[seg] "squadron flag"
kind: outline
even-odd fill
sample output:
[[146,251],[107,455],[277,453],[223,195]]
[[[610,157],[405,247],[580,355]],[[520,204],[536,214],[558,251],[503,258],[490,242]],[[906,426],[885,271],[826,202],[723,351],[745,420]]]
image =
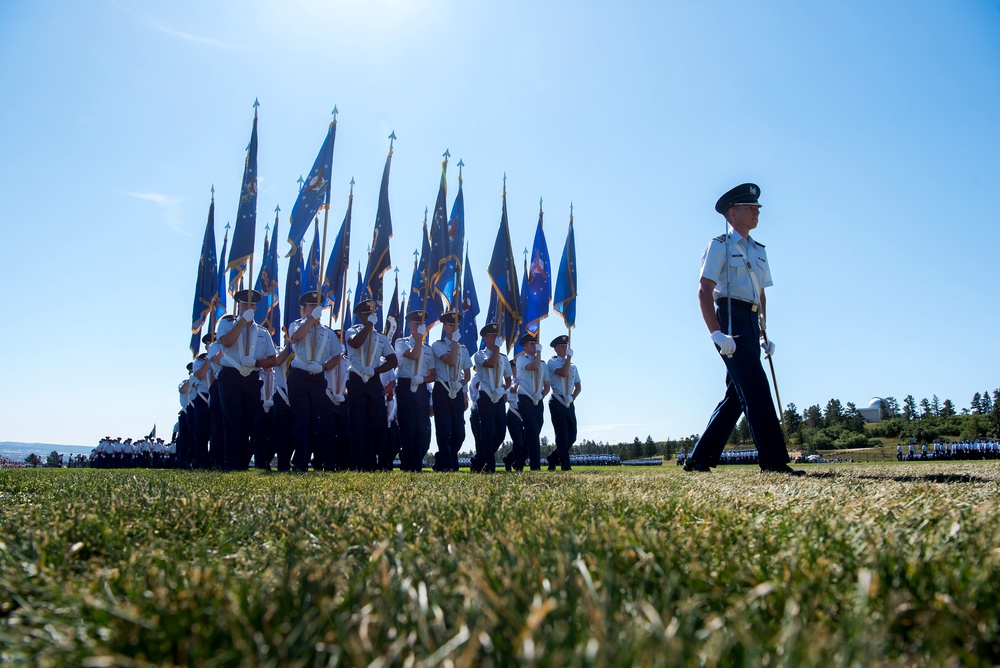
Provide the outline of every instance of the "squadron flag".
[[465,230],[462,168],[465,164],[460,160],[458,164],[459,168],[459,187],[453,206],[447,229],[448,245],[448,252],[443,270],[436,283],[436,289],[441,294],[445,304],[449,308],[458,308],[459,279],[462,271],[462,259],[465,242]]
[[463,293],[461,308],[462,319],[460,325],[461,340],[472,357],[478,349],[478,335],[479,331],[476,320],[480,312],[480,308],[469,262],[466,254],[464,269],[464,278],[462,287]]
[[319,282],[320,260],[320,247],[319,242],[318,227],[314,227],[314,237],[308,257],[307,263],[303,270],[304,274],[302,278],[302,294],[317,290]]
[[502,216],[490,263],[487,269],[491,284],[496,293],[498,301],[497,317],[509,353],[513,344],[513,339],[522,319],[520,309],[516,268],[511,245],[506,200],[506,189],[504,184],[502,199]]
[[571,211],[566,241],[560,261],[553,298],[553,309],[561,315],[568,329],[575,327],[576,312],[577,280],[575,244],[572,208]]
[[353,180],[347,210],[341,227],[334,244],[325,273],[324,286],[324,293],[332,307],[332,313],[335,320],[339,319],[340,311],[344,304],[344,293],[349,266],[349,259],[352,207],[353,201]]
[[193,357],[197,357],[200,348],[201,338],[201,332],[206,320],[211,318],[217,294],[217,277],[218,273],[214,226],[214,186],[202,247],[196,284],[192,315],[191,339],[190,346]]
[[218,263],[218,273],[216,281],[217,290],[215,322],[225,314],[227,304],[227,287],[224,261],[226,257],[228,242],[228,231],[231,226],[227,223],[225,230],[224,242],[222,251],[219,257],[222,261]]
[[258,145],[257,122],[257,108],[259,104],[255,99],[254,108],[254,116],[250,143],[248,147],[239,205],[227,267],[230,271],[230,292],[234,291],[238,282],[246,270],[248,261],[254,253],[257,197],[257,155]]
[[300,311],[298,304],[302,291],[303,250],[300,244],[295,253],[289,261],[287,272],[285,288],[285,300],[286,308],[283,323],[283,328],[287,332],[292,322],[298,319]]
[[291,213],[288,242],[292,245],[286,257],[292,257],[312,221],[324,205],[329,205],[334,148],[336,132],[336,108],[334,108],[334,117],[329,126],[327,135],[319,151],[309,175],[299,193]]
[[543,229],[543,213],[540,202],[539,216],[529,262],[523,300],[523,317],[525,330],[534,333],[538,332],[540,321],[548,316],[552,293],[550,276],[551,272],[549,256]]
[[[381,302],[382,294],[382,276],[392,267],[389,243],[392,236],[392,227],[388,191],[390,168],[393,149],[391,143],[384,168],[380,186],[378,205],[372,243],[364,279],[364,284],[370,298]],[[362,298],[360,294],[355,294],[355,303]],[[394,133],[390,138],[395,139]]]

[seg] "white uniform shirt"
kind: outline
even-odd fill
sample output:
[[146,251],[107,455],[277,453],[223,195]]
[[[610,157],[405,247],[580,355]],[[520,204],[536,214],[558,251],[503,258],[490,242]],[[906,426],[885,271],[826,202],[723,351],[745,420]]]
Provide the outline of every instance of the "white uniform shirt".
[[[444,384],[445,390],[446,388],[453,399],[461,388],[464,370],[472,368],[472,362],[467,349],[462,343],[449,340],[440,340],[432,343],[435,369],[435,382]],[[458,346],[459,350],[455,366],[448,365],[441,358],[450,354],[453,346]]]
[[701,277],[714,281],[713,299],[717,300],[727,296],[759,305],[759,295],[755,289],[754,280],[760,289],[773,285],[764,247],[749,237],[745,239],[730,226],[728,250],[728,271],[726,266],[727,244],[725,235],[713,239],[706,247],[702,257]]
[[315,333],[316,339],[315,349],[313,343],[314,332],[310,331],[299,341],[295,341],[293,335],[298,329],[306,324],[307,319],[303,318],[293,322],[289,327],[289,335],[292,339],[291,346],[295,355],[290,367],[308,371],[309,361],[317,361],[321,363],[325,363],[334,357],[342,354],[343,349],[337,336],[331,329],[320,324],[318,325],[319,331]]
[[[389,341],[384,335],[373,329],[362,345],[357,348],[347,345],[346,347],[350,364],[350,370],[366,382],[370,379],[364,377],[364,367],[377,367],[382,363],[382,359],[393,354],[393,349]],[[364,327],[361,323],[351,327],[345,334],[345,341],[361,332]]]
[[[221,361],[221,366],[237,369],[245,378],[255,371],[256,367],[245,367],[241,365],[241,359],[243,355],[247,354],[255,359],[259,359],[275,355],[275,350],[271,336],[266,329],[255,323],[251,323],[244,327],[233,346],[222,346],[223,355]],[[235,327],[237,321],[232,316],[226,316],[220,320],[217,329],[217,339],[221,339]],[[245,345],[248,336],[250,336],[250,344],[248,354]]]
[[216,355],[222,352],[222,345],[217,341],[213,341],[208,348],[208,357],[210,361],[212,374],[216,377],[221,370],[222,366],[220,363],[213,361]]
[[[191,381],[198,395],[207,402],[209,399],[210,374],[206,373],[204,377],[200,380],[193,374],[202,368],[205,364],[209,364],[207,358],[199,357],[193,361]],[[196,397],[193,394],[192,399]]]
[[[498,352],[500,358],[496,367],[491,369],[484,366],[488,358],[487,353],[491,352],[488,348],[477,352],[474,359],[480,391],[489,395],[493,403],[497,403],[505,394],[504,379],[511,376],[511,367],[507,356]],[[479,399],[476,395],[473,400]]]
[[556,355],[549,359],[546,364],[548,368],[550,383],[553,394],[557,400],[565,406],[568,407],[572,401],[572,396],[575,388],[575,384],[580,381],[576,365],[571,363],[568,377],[564,378],[555,374],[556,371],[562,368],[567,360],[563,357]]
[[404,353],[412,349],[416,340],[411,336],[398,339],[394,344],[394,348],[397,359],[397,379],[407,379],[419,376],[427,376],[434,365],[434,354],[431,346],[423,343],[419,360],[415,360],[404,357]]
[[536,405],[541,399],[541,394],[544,390],[544,383],[549,379],[548,366],[541,360],[537,371],[527,371],[526,366],[536,359],[537,355],[533,357],[525,353],[517,358],[515,362],[516,369],[515,374],[518,382],[517,393],[529,397]]

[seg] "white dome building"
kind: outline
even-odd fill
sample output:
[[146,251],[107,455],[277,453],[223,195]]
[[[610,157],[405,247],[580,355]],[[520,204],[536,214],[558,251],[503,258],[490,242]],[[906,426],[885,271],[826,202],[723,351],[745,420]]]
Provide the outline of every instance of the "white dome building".
[[868,403],[867,407],[861,408],[858,410],[868,423],[877,423],[881,422],[882,407],[884,402],[882,398],[874,397]]

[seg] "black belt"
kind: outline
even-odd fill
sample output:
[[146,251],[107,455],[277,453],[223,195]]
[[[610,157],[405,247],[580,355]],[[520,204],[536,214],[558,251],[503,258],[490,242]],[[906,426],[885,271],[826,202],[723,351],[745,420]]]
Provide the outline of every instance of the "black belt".
[[754,303],[735,298],[721,298],[716,301],[716,306],[721,309],[724,304],[731,303],[733,309],[741,309],[748,310],[752,312],[758,312],[758,305]]

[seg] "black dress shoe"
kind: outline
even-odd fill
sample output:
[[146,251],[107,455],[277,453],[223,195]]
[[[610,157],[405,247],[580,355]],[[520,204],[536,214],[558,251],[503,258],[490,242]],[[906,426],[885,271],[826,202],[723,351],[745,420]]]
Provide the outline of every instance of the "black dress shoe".
[[684,464],[683,469],[688,472],[698,471],[707,473],[711,471],[710,466],[702,462],[697,462],[687,459]]
[[762,472],[768,472],[779,473],[797,477],[806,475],[804,470],[793,469],[786,464],[779,466],[762,469]]

